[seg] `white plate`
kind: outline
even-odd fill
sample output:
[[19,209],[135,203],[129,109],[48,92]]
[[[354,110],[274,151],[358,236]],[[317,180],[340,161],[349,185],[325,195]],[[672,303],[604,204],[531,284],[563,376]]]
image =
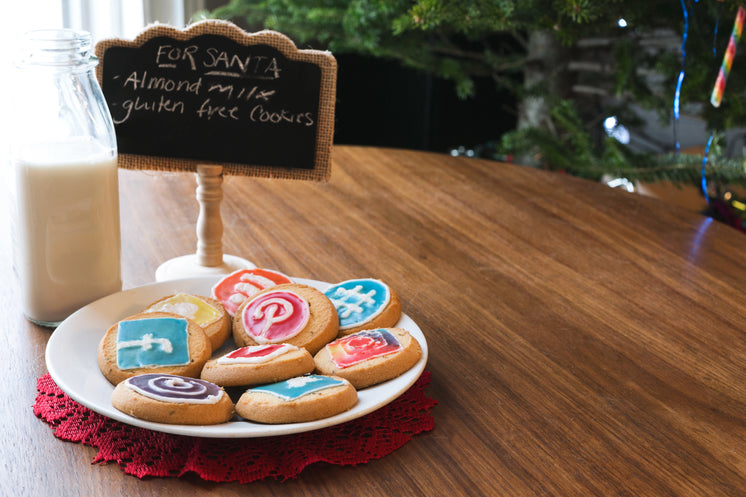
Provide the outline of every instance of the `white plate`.
[[[358,391],[359,402],[350,410],[335,416],[312,422],[270,425],[249,422],[238,418],[224,424],[197,426],[164,424],[145,421],[126,415],[112,406],[110,400],[113,387],[99,370],[97,362],[97,348],[100,340],[110,326],[122,319],[139,312],[153,302],[167,295],[180,292],[209,296],[217,277],[209,276],[160,282],[123,291],[100,299],[79,310],[66,319],[52,334],[46,349],[46,364],[52,379],[70,398],[98,413],[128,424],[152,430],[182,435],[217,438],[242,438],[272,436],[297,433],[324,428],[358,418],[383,406],[395,399],[409,388],[418,379],[425,367],[428,352],[425,338],[419,327],[408,316],[403,315],[397,326],[406,329],[419,343],[422,349],[422,357],[411,369],[395,379]],[[293,277],[294,281],[312,286],[322,291],[331,284]],[[215,352],[214,357],[228,352],[234,346],[230,338],[228,344]]]

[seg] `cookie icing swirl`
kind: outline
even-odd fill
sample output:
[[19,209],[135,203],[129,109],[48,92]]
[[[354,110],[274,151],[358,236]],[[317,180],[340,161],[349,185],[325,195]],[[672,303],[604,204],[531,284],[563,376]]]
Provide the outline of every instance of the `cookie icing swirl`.
[[125,379],[125,385],[136,392],[153,399],[165,402],[199,404],[216,404],[225,394],[221,388],[214,384],[203,380],[175,375],[159,374],[144,374]]
[[325,346],[330,355],[332,361],[338,368],[346,368],[369,360],[378,357],[394,353],[399,351],[403,348],[396,337],[387,329],[376,329],[374,330],[365,330],[334,341]]

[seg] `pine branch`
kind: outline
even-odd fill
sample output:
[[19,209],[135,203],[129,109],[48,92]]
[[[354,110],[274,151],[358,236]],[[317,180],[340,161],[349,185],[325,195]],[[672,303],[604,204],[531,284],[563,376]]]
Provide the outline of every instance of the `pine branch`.
[[[594,147],[589,135],[570,101],[561,101],[553,107],[551,114],[553,118],[553,131],[531,128],[507,133],[491,155],[495,158],[501,158],[507,155],[530,156],[538,160],[543,168],[551,170],[560,170],[577,176],[596,180],[605,175],[625,178],[631,181],[651,182],[666,181],[681,185],[685,184],[699,186],[704,155],[688,154],[663,154],[659,155],[636,153],[612,137],[607,137],[599,147]],[[724,157],[722,144],[724,137],[716,133],[706,161],[705,173],[708,180],[723,185],[746,186],[746,160]]]
[[[510,153],[532,158],[548,169],[559,169],[593,179],[607,173],[643,181],[669,180],[678,183],[699,183],[703,158],[694,156],[654,156],[635,153],[605,135],[597,117],[614,115],[629,128],[634,124],[631,108],[651,109],[670,121],[672,95],[682,66],[681,42],[683,26],[680,9],[669,0],[386,0],[231,0],[229,4],[212,13],[223,18],[240,18],[249,25],[279,30],[301,43],[341,53],[354,53],[390,59],[455,83],[457,94],[464,98],[475,95],[475,78],[489,73],[501,91],[506,89],[516,96],[519,111],[530,107],[524,104],[543,99],[548,105],[536,107],[536,128],[511,132],[500,138],[494,154]],[[688,2],[693,11],[686,48],[686,79],[681,91],[681,105],[705,103],[697,115],[707,123],[707,129],[722,130],[746,125],[746,54],[743,41],[737,51],[721,108],[715,109],[706,104],[729,36],[736,9],[744,1]],[[744,163],[724,157],[715,146],[709,155],[705,172],[712,181],[741,185],[746,184]],[[562,43],[562,55],[540,64],[528,63],[535,33],[552,33],[554,43]],[[623,30],[615,24],[623,16],[631,27]],[[613,104],[597,95],[600,89],[614,99]],[[514,77],[518,72],[536,77],[523,79]],[[717,24],[720,28],[718,36],[713,38],[713,28]],[[576,61],[572,71],[565,71],[571,61]],[[588,60],[600,65],[592,67],[585,65]]]

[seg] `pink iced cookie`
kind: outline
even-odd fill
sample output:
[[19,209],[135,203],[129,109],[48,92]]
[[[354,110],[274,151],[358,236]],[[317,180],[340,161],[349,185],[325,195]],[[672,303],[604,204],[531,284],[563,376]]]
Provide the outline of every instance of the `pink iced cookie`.
[[242,304],[233,319],[233,335],[235,343],[240,347],[247,346],[280,343],[286,343],[307,349],[312,355],[337,336],[339,325],[339,321],[335,307],[325,295],[315,288],[300,284],[286,284],[269,288],[258,293]]
[[301,332],[307,326],[310,316],[310,311],[308,302],[297,294],[290,291],[269,291],[269,292],[251,299],[243,311],[242,316],[244,328],[258,344],[286,342]]

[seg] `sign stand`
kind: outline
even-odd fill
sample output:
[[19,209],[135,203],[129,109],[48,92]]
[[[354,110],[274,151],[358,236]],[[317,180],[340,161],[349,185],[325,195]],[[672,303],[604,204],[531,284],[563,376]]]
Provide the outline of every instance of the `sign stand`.
[[222,254],[222,243],[223,225],[220,210],[220,205],[223,196],[222,187],[222,166],[218,165],[198,164],[196,176],[197,182],[196,197],[199,204],[199,213],[196,226],[197,242],[197,250],[195,254],[178,257],[167,261],[159,266],[156,272],[156,281],[163,281],[191,276],[216,275],[229,274],[240,269],[249,269],[257,267],[249,261],[236,256]]

